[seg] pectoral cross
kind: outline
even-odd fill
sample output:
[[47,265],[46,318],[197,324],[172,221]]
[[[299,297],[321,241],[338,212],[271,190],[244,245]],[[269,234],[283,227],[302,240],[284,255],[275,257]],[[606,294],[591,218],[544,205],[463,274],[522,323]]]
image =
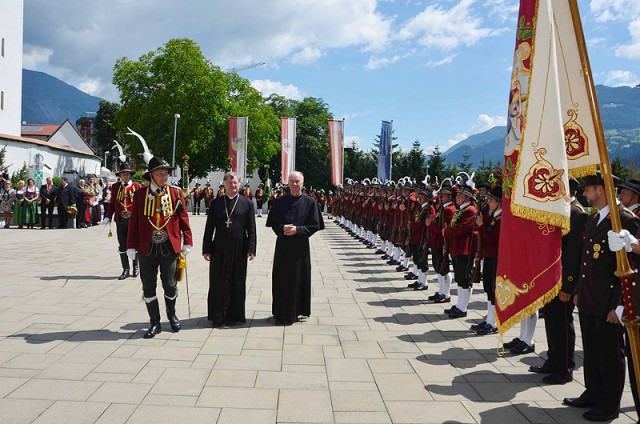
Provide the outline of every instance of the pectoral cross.
[[229,217],[225,222],[226,223],[226,227],[229,228],[232,222]]

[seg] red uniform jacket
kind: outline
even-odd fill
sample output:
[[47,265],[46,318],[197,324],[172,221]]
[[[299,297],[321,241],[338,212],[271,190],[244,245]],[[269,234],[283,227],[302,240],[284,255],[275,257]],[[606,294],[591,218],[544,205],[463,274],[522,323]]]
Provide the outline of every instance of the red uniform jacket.
[[[127,244],[127,249],[136,249],[140,254],[149,255],[151,244],[151,236],[154,229],[149,221],[148,217],[144,215],[144,211],[145,199],[148,194],[146,187],[136,191],[134,195],[133,209],[129,224]],[[182,190],[175,187],[167,186],[169,191],[174,209],[174,214],[169,218],[170,222],[164,228],[167,232],[175,254],[181,250],[181,240],[184,236],[184,244],[193,246],[193,241],[188,216],[184,203],[184,196]]]
[[490,216],[488,212],[483,212],[483,225],[478,228],[481,239],[481,245],[480,258],[489,258],[498,259],[498,249],[500,234],[500,226],[502,214],[501,214],[496,217]]
[[468,256],[472,250],[472,240],[474,236],[473,232],[474,222],[477,211],[475,205],[471,204],[470,205],[461,210],[457,211],[452,220],[450,226],[445,228],[445,237],[449,237],[449,252],[451,257],[462,256]]
[[[442,249],[444,244],[444,238],[442,235],[442,228],[449,226],[456,211],[456,207],[452,202],[445,208],[441,208],[432,221],[428,228],[431,233],[431,236],[428,247],[438,249]],[[441,216],[443,225],[441,227]]]
[[[121,219],[121,213],[125,208],[130,211],[132,211],[133,193],[142,187],[139,183],[130,181],[126,188],[122,186],[122,182],[118,181],[112,185],[111,201],[105,214],[106,218],[112,219],[117,223],[119,223]],[[121,196],[121,191],[124,191]],[[122,197],[122,200],[119,199]]]
[[428,218],[434,219],[435,215],[435,211],[433,207],[427,203],[424,207],[417,208],[413,213],[412,218],[410,222],[411,230],[411,238],[410,243],[414,245],[424,243],[426,236],[428,230],[425,221]]

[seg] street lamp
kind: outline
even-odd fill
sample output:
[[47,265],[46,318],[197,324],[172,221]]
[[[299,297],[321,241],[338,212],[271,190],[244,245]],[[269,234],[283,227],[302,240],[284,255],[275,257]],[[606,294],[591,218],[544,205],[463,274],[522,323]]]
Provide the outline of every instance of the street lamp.
[[108,165],[107,160],[107,156],[111,155],[109,151],[105,151],[104,154],[104,167],[107,168],[108,168],[107,165]]
[[176,142],[177,126],[177,122],[180,117],[179,113],[175,113],[174,116],[174,129],[173,142],[172,163],[172,169],[173,167],[172,174],[175,178],[175,155]]

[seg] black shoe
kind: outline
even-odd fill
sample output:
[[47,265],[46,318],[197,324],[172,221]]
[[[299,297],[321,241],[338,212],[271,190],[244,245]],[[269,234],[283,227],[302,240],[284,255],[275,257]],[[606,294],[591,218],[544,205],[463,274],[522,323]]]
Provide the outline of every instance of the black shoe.
[[506,350],[510,350],[512,348],[521,343],[521,341],[520,339],[516,337],[517,338],[512,339],[512,341],[508,342],[503,344],[503,348]]
[[382,257],[381,255],[381,259],[385,260],[390,258],[391,257],[386,254],[385,253]]
[[480,330],[481,329],[488,325],[485,320],[480,323],[476,324],[470,326],[470,329],[474,331]]
[[490,324],[486,324],[483,328],[479,329],[476,331],[476,335],[481,336],[483,336],[497,333],[498,329]]
[[409,271],[408,270],[408,268],[404,267],[406,266],[401,265],[397,267],[396,266],[396,271],[401,272]]
[[446,314],[447,314],[451,313],[455,311],[459,311],[459,309],[455,305],[449,308],[444,310],[443,312]]
[[429,300],[433,301],[444,295],[442,295],[438,293],[436,293],[432,295],[427,298],[427,300]]
[[418,278],[419,277],[411,272],[404,276],[404,279],[409,280],[413,280]]
[[425,284],[425,285],[420,284],[419,286],[414,288],[414,290],[419,291],[427,290],[428,289],[428,285]]
[[158,322],[153,322],[147,331],[145,332],[144,337],[146,339],[152,338],[157,334],[161,333],[161,324]]
[[564,398],[562,403],[567,406],[579,408],[582,408],[591,407],[595,405],[595,401],[579,396],[581,397],[571,398]]
[[440,295],[437,299],[434,299],[434,303],[449,303],[451,302],[451,298],[444,295]]
[[133,271],[131,275],[132,277],[136,277],[138,276],[140,272],[139,271],[139,266],[138,261],[137,259],[133,261]]
[[552,385],[563,385],[569,382],[573,381],[573,377],[572,372],[569,372],[569,373],[565,375],[555,374],[550,374],[545,376],[542,380],[545,384]]
[[165,296],[165,300],[167,316],[172,330],[174,332],[179,332],[181,328],[181,324],[176,315],[175,308],[176,301],[177,297],[170,299]]
[[414,289],[419,286],[420,286],[420,282],[419,284],[416,280],[416,282],[411,283],[406,286],[409,288],[414,288]]
[[376,248],[376,245],[374,244],[369,244],[367,247],[367,248],[372,249]]
[[448,314],[448,316],[450,319],[454,319],[466,317],[467,316],[467,312],[466,311],[464,312],[456,308],[456,310]]
[[531,372],[543,374],[551,374],[552,370],[550,366],[548,366],[547,362],[546,362],[541,365],[533,365],[529,367],[529,372]]
[[41,226],[40,229],[45,229],[46,227],[45,226]]
[[128,268],[127,269],[123,269],[122,273],[118,278],[118,280],[123,280],[129,277],[130,276],[130,272]]
[[380,249],[379,249],[377,250],[376,250],[375,254],[381,254],[385,253],[384,250]]
[[616,410],[613,414],[608,414],[601,410],[597,408],[593,408],[583,414],[583,416],[586,420],[599,422],[603,422],[610,421],[616,418],[618,418],[619,414],[619,410]]
[[531,345],[529,345],[525,342],[521,341],[521,343],[510,349],[511,354],[516,355],[520,355],[524,354],[533,353],[535,352],[535,344]]

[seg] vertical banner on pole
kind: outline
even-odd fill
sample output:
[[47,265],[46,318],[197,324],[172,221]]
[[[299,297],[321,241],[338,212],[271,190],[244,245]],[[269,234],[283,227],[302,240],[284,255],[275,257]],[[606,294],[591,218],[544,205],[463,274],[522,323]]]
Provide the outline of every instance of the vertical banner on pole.
[[382,121],[378,160],[378,169],[377,176],[380,181],[385,182],[391,180],[392,154],[392,121]]
[[248,117],[229,117],[229,156],[231,159],[231,171],[238,173],[242,180],[246,180],[247,147]]
[[344,121],[340,120],[329,120],[330,149],[331,157],[331,185],[343,184],[343,164],[344,156],[343,158],[344,148]]
[[282,134],[281,138],[282,150],[281,159],[282,185],[287,183],[289,174],[295,170],[296,131],[296,118],[281,117],[281,130]]

